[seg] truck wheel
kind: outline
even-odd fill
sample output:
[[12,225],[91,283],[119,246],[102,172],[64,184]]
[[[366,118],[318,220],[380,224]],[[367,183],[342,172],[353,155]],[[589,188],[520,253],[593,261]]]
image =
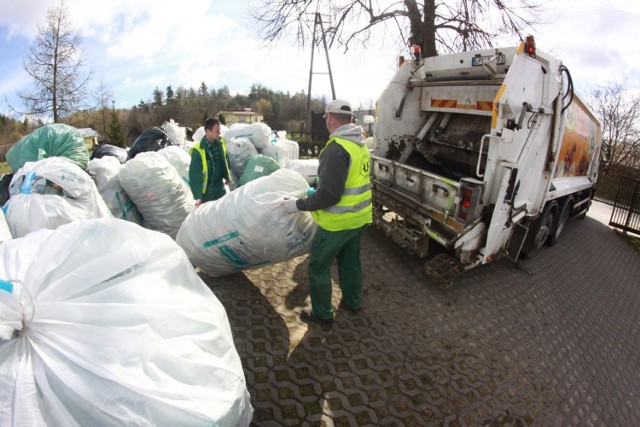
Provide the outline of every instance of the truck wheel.
[[568,198],[563,204],[552,231],[547,240],[546,243],[549,246],[554,246],[558,242],[561,235],[569,219],[572,208],[573,201],[572,198]]
[[533,244],[533,249],[540,249],[545,243],[551,234],[553,230],[554,222],[555,215],[556,215],[558,204],[554,201],[547,204],[542,214],[538,219],[537,224],[535,236]]

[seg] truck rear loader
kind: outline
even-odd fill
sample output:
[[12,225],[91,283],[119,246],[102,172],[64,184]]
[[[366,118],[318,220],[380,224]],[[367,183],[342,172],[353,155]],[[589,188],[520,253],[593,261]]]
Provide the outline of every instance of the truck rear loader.
[[425,263],[426,272],[437,280],[448,281],[461,272],[506,256],[514,261],[535,249],[557,243],[569,218],[585,216],[594,194],[601,141],[601,126],[595,115],[574,91],[570,73],[561,61],[535,48],[533,37],[515,47],[465,52],[422,59],[418,51],[400,67],[378,100],[371,168],[373,191],[374,224],[395,241],[421,257],[427,257],[430,242],[435,241],[447,250]]

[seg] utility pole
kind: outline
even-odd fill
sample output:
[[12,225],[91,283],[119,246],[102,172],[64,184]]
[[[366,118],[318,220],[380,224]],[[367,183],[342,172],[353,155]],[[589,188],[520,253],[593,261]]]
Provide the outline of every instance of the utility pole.
[[[330,63],[328,50],[327,48],[326,39],[323,27],[320,13],[316,12],[315,16],[312,43],[311,46],[311,59],[309,77],[309,81],[307,97],[306,117],[311,121],[311,113],[310,109],[312,81],[313,74],[328,74],[330,81],[332,93],[332,99],[335,100],[336,98]],[[328,70],[328,72],[318,73],[313,72],[314,51],[316,43],[316,30],[318,26],[320,27],[322,40],[325,53]]]

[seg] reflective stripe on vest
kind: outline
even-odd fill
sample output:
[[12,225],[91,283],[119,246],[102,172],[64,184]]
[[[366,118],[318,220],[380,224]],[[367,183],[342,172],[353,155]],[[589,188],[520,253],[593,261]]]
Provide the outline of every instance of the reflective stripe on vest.
[[[188,154],[192,155],[193,150],[197,150],[200,155],[202,163],[202,176],[203,180],[202,187],[202,194],[204,197],[208,183],[208,166],[206,160],[206,156],[205,151],[201,144],[207,140],[203,137],[201,141],[193,145],[190,150]],[[229,176],[229,166],[227,162],[227,151],[226,144],[223,138],[220,136],[219,141],[222,147],[223,155],[223,160],[227,171],[226,175]]]
[[360,146],[348,140],[341,138],[335,138],[326,143],[325,148],[332,142],[340,144],[348,153],[350,157],[349,169],[343,193],[339,202],[335,205],[325,209],[311,212],[314,219],[322,228],[332,231],[355,229],[372,222],[371,184],[369,175],[370,163],[370,155],[366,146]]

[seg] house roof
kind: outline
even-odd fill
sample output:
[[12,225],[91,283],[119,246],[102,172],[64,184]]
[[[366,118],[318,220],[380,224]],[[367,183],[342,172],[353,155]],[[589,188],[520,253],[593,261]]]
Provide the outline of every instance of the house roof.
[[262,114],[256,112],[248,111],[221,111],[217,114],[232,114],[240,116],[261,116]]
[[91,137],[98,137],[99,135],[100,134],[96,131],[90,128],[80,128],[78,129],[84,138]]

